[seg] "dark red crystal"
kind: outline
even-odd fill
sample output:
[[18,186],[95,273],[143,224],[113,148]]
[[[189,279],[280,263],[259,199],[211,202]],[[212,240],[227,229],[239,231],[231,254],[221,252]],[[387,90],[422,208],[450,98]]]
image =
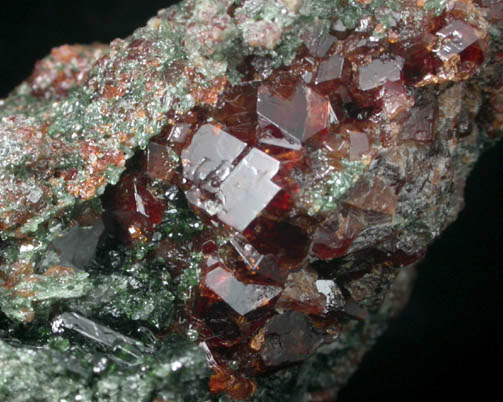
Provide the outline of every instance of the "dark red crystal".
[[243,283],[236,279],[234,275],[229,271],[220,266],[216,266],[206,274],[203,282],[204,286],[213,292],[239,314],[244,315],[259,308],[267,304],[281,292],[281,288],[276,286],[269,286],[251,283]]
[[[468,22],[462,7],[437,16],[412,2],[408,6],[421,21],[420,28],[412,29],[410,13],[387,31],[370,17],[353,30],[345,28],[341,20],[333,21],[329,34],[315,24],[302,37],[304,44],[288,67],[271,68],[269,57],[250,56],[237,68],[245,79],[240,86],[216,82],[220,95],[205,88],[196,88],[193,95],[202,102],[189,113],[169,116],[169,124],[149,146],[139,171],[124,175],[114,193],[113,216],[132,237],[148,236],[162,219],[164,204],[151,194],[151,181],[180,186],[192,210],[208,225],[202,236],[189,240],[190,246],[175,253],[176,243],[163,239],[155,256],[163,258],[174,278],[180,278],[190,251],[202,251],[200,284],[185,304],[183,324],[197,329],[214,373],[210,381],[211,392],[225,392],[235,399],[246,399],[256,388],[253,377],[306,359],[324,342],[331,342],[347,322],[366,319],[369,308],[377,307],[377,294],[388,285],[393,269],[416,262],[421,254],[396,227],[405,214],[400,204],[419,196],[408,190],[423,173],[409,150],[435,150],[440,99],[424,87],[433,83],[443,97],[444,82],[465,80],[484,61],[488,48],[480,29]],[[470,138],[472,117],[457,117],[451,127],[453,141]],[[423,185],[435,186],[441,171],[433,171]],[[185,70],[173,65],[168,75],[171,82]]]
[[148,189],[148,179],[142,175],[136,174],[125,174],[121,178],[113,194],[113,207],[110,208],[110,212],[121,228],[123,235],[130,239],[144,239],[151,236],[154,226],[161,222],[165,208],[164,204],[153,196]]
[[299,81],[292,87],[287,96],[267,86],[262,86],[259,88],[257,101],[257,112],[259,116],[263,121],[262,125],[272,124],[299,142],[304,142],[317,133],[327,127],[331,110],[330,102],[318,94],[312,89],[308,87],[303,83]]
[[453,20],[450,24],[444,27],[435,34],[440,38],[441,44],[436,53],[444,61],[449,59],[455,55],[459,54],[479,39],[474,28],[465,22],[458,20]]

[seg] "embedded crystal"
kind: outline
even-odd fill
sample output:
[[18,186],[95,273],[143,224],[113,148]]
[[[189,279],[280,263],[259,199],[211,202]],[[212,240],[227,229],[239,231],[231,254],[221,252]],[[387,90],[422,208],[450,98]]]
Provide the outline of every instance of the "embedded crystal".
[[330,259],[339,257],[345,254],[353,241],[363,228],[365,223],[361,215],[354,208],[342,208],[335,218],[318,227],[313,237],[313,251],[320,259]]
[[473,27],[462,21],[458,20],[454,20],[448,25],[437,32],[437,35],[440,39],[440,47],[436,50],[436,54],[443,60],[447,60],[455,55],[460,53],[474,43],[479,39]]
[[278,171],[280,162],[254,147],[239,163],[229,176],[222,184],[220,188],[220,195],[222,203],[222,209],[218,214],[218,218],[225,223],[239,231],[243,231],[258,215],[274,197],[279,192],[280,187],[273,183],[271,180]]
[[[384,321],[404,303],[413,268],[423,255],[427,246],[460,212],[465,178],[483,146],[501,135],[503,110],[502,51],[495,35],[501,28],[501,0],[388,3],[363,1],[335,6],[323,1],[279,0],[216,1],[194,0],[162,11],[128,39],[115,41],[108,47],[62,47],[38,64],[31,78],[0,103],[0,233],[0,305],[4,334],[15,345],[18,335],[53,356],[63,345],[65,359],[84,353],[94,361],[83,380],[61,381],[84,391],[102,389],[114,400],[291,399],[293,391],[309,401],[333,400]],[[105,354],[118,347],[112,372],[88,347],[96,340]],[[55,313],[56,342],[33,339],[33,334],[45,334],[43,319]],[[134,349],[134,336],[147,336],[153,348]],[[121,356],[133,350],[138,365],[128,366]],[[58,365],[56,374],[65,380],[65,369]],[[0,400],[12,399],[0,386]],[[301,370],[290,366],[311,359]],[[336,360],[326,354],[337,347]],[[24,381],[24,374],[6,385]],[[125,329],[130,339],[114,330]],[[70,391],[62,399],[76,399]]]
[[206,274],[204,281],[204,285],[225,301],[228,305],[240,315],[244,315],[261,307],[268,303],[281,292],[281,288],[274,286],[268,286],[250,283],[243,283],[236,279],[232,273],[221,267],[219,265]]
[[318,84],[327,81],[338,79],[342,77],[342,71],[344,63],[344,58],[340,55],[336,54],[331,56],[326,60],[322,60],[319,65],[315,81],[315,84]]
[[298,141],[303,143],[317,133],[326,128],[328,123],[331,109],[329,101],[299,81],[295,86],[290,96],[286,97],[264,85],[259,88],[257,102],[257,114],[268,124],[272,124]]
[[359,88],[364,91],[376,88],[386,83],[386,81],[396,81],[400,80],[403,63],[403,59],[399,58],[387,60],[376,59],[366,65],[359,67]]
[[393,189],[385,184],[382,180],[377,178],[372,181],[360,180],[349,193],[345,203],[364,210],[391,215],[393,214],[398,202],[398,198]]
[[420,142],[430,142],[433,138],[434,130],[433,132],[433,127],[435,116],[435,108],[433,104],[421,104],[412,108],[410,112],[410,116],[405,123],[401,132],[401,136],[403,140],[414,140]]
[[55,239],[51,244],[51,248],[53,248],[59,256],[59,263],[64,266],[75,267],[73,268],[84,269],[91,261],[94,258],[99,239],[105,228],[100,218],[93,226],[81,226],[77,224],[62,236]]
[[349,133],[350,149],[349,154],[350,160],[356,160],[361,158],[361,156],[369,151],[370,147],[368,138],[366,134],[349,130],[348,133]]
[[310,319],[305,314],[294,311],[290,311],[277,315],[268,322],[265,328],[265,340],[260,352],[263,360],[266,366],[275,366],[302,361],[309,357],[322,342],[323,338],[316,331],[313,327]]
[[217,191],[222,181],[229,175],[233,161],[246,149],[246,144],[213,124],[205,124],[193,136],[191,144],[183,150],[181,157],[184,177],[197,185],[201,185],[204,189],[213,193]]

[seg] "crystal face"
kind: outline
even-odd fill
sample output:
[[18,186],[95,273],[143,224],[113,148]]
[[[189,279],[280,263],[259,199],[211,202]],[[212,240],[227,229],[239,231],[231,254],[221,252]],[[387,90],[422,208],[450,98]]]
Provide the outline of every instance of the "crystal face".
[[51,246],[59,256],[60,264],[62,265],[80,269],[84,269],[94,258],[99,239],[104,230],[104,226],[102,220],[98,220],[94,225],[86,227],[77,226],[72,228],[66,233],[52,242]]
[[258,285],[254,284],[244,284],[239,281],[228,271],[220,267],[216,267],[207,274],[204,281],[204,285],[220,297],[233,309],[240,315],[244,315],[258,308],[267,304],[272,299],[278,295],[281,291],[280,287]]
[[437,55],[443,60],[447,60],[460,53],[478,40],[478,38],[473,27],[462,21],[458,20],[454,20],[448,25],[437,32],[437,35],[440,39],[440,46],[438,50],[436,50]]
[[221,187],[222,211],[217,214],[221,221],[233,227],[239,231],[243,231],[258,215],[280,190],[280,187],[273,183],[271,180],[278,171],[280,162],[258,149],[254,148],[242,159],[226,180],[222,183]]
[[237,157],[241,154],[246,147],[245,143],[222,130],[216,126],[208,124],[201,127],[195,134],[189,147],[185,148],[181,155],[184,172],[184,177],[198,185],[203,189],[212,193],[217,192],[220,185],[226,178],[232,170],[232,164]]
[[310,88],[299,82],[294,88],[290,88],[290,95],[286,97],[279,93],[274,93],[273,90],[264,85],[259,89],[257,103],[257,113],[265,122],[270,123],[300,142],[304,142],[317,133],[327,127],[330,114],[330,103],[324,98],[315,92]]
[[318,70],[316,77],[315,83],[318,84],[323,82],[341,78],[344,62],[344,58],[337,54],[331,56],[326,60],[321,61]]
[[398,58],[395,60],[374,60],[367,65],[359,67],[359,88],[364,91],[366,91],[380,86],[386,83],[386,81],[399,81],[401,76],[400,74],[402,69],[403,60]]
[[319,31],[315,29],[315,31],[308,36],[304,42],[309,51],[311,55],[318,57],[324,57],[330,49],[335,42],[336,44],[337,38],[332,35],[319,35]]
[[[182,152],[182,161],[184,168],[184,177],[192,182],[197,186],[190,189],[187,195],[189,201],[212,215],[216,214],[221,221],[233,227],[239,231],[243,231],[257,216],[278,192],[280,188],[271,181],[278,171],[280,162],[254,147],[234,167],[233,163],[236,159],[246,148],[246,144],[217,127],[209,125],[203,125],[194,135],[191,145]],[[201,191],[215,194],[214,200],[201,201]]]
[[[161,12],[130,39],[114,41],[109,47],[61,47],[37,66],[32,77],[0,106],[0,204],[0,306],[3,322],[14,321],[13,334],[26,327],[29,342],[33,333],[53,334],[59,338],[44,347],[69,359],[76,352],[87,362],[78,368],[86,387],[109,391],[110,378],[122,376],[116,400],[213,400],[219,392],[237,400],[282,400],[291,397],[331,402],[385,321],[405,303],[415,264],[422,258],[429,243],[454,219],[462,207],[465,179],[483,145],[502,134],[503,125],[502,43],[494,43],[495,26],[488,24],[499,16],[499,2],[454,1],[430,11],[431,2],[406,2],[389,11],[390,4],[351,3],[245,0],[241,2],[196,0]],[[51,328],[37,326],[50,316]],[[94,364],[97,354],[109,360]],[[58,376],[68,368],[57,366]],[[300,370],[294,366],[307,360]]]
[[322,338],[313,328],[309,318],[301,312],[291,311],[286,313],[278,315],[271,320],[265,327],[265,340],[263,349],[261,355],[266,366],[276,366],[287,363],[302,361],[314,351],[322,343]]

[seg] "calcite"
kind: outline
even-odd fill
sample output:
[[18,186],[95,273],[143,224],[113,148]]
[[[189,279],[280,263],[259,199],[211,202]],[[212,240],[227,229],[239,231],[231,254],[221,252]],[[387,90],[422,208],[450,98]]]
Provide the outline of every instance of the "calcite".
[[[344,350],[325,367],[329,384],[324,391],[305,375],[305,400],[332,400],[382,326],[382,317],[396,313],[404,303],[411,278],[429,243],[455,218],[462,207],[464,182],[483,145],[502,136],[502,68],[499,3],[443,2],[406,2],[347,4],[340,2],[190,0],[163,11],[129,38],[104,47],[62,47],[37,65],[33,76],[0,105],[1,171],[0,226],[4,243],[0,274],[4,319],[30,322],[73,345],[72,354],[97,357],[101,348],[125,353],[112,357],[123,378],[93,361],[95,376],[70,391],[97,393],[110,377],[118,389],[125,389],[133,367],[140,366],[148,380],[136,378],[145,394],[115,395],[116,400],[206,400],[224,392],[233,399],[286,400],[285,390],[270,385],[278,378],[293,376],[301,362],[317,359],[325,348]],[[180,369],[194,366],[192,381],[208,380],[204,390],[181,389],[171,381]],[[198,345],[176,360],[176,336]],[[50,293],[44,287],[51,277],[59,281]],[[69,331],[85,338],[82,350]],[[194,349],[206,359],[207,367],[194,357]],[[86,341],[100,344],[92,350]]]

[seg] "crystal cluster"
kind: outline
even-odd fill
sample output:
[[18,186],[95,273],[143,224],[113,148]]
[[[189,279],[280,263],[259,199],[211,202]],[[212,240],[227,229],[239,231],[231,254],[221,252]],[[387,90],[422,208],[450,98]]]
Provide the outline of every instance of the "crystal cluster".
[[[309,5],[284,1],[278,6],[291,20],[265,17],[258,22],[245,19],[246,12],[267,2],[247,1],[240,7],[223,1],[187,3],[184,11],[174,8],[150,22],[151,26],[187,24],[187,46],[193,46],[198,37],[197,55],[189,52],[187,64],[181,59],[167,63],[158,77],[153,54],[159,47],[151,36],[115,46],[110,55],[96,61],[99,69],[114,57],[117,64],[139,59],[150,73],[142,82],[147,92],[144,108],[131,106],[130,94],[142,68],[106,79],[104,84],[95,80],[103,70],[91,72],[84,89],[102,97],[103,116],[147,121],[143,126],[124,126],[134,131],[122,134],[122,125],[95,143],[117,139],[118,148],[101,152],[97,144],[89,154],[89,141],[76,133],[78,145],[86,144],[84,165],[89,171],[93,194],[105,183],[103,172],[111,166],[124,167],[125,146],[142,145],[114,187],[109,187],[93,212],[78,203],[73,218],[88,222],[89,230],[71,220],[72,228],[47,246],[57,264],[82,272],[90,265],[103,225],[96,215],[102,215],[107,237],[128,250],[146,249],[132,260],[166,273],[170,279],[164,285],[175,293],[173,307],[175,319],[156,328],[159,340],[167,333],[196,334],[213,374],[209,380],[209,391],[244,400],[257,392],[257,378],[305,361],[321,347],[340,343],[379,310],[397,275],[404,275],[422,258],[428,244],[454,219],[461,208],[464,181],[485,139],[498,137],[502,131],[502,74],[501,45],[493,44],[488,28],[502,19],[500,3],[480,4],[459,0],[434,10],[428,2],[409,2],[351,7],[341,4],[323,17],[316,14],[297,34],[298,43],[286,65],[279,65],[270,51],[294,34],[294,15],[309,15]],[[50,65],[40,63],[29,85],[33,97],[52,99],[66,95],[67,79],[80,86],[87,69],[70,78],[52,77]],[[246,39],[235,66],[239,79],[223,74],[212,77],[208,70],[220,65],[213,52],[227,54],[234,30],[236,23]],[[177,79],[186,84],[193,103],[180,109],[181,96],[151,112],[148,96],[168,96],[163,85],[173,85]],[[30,212],[23,207],[22,216],[4,209],[2,229],[12,229],[23,241]],[[71,311],[60,316],[66,327],[97,340],[79,327],[91,325],[89,320]],[[56,161],[56,176],[73,196],[78,173],[74,168],[62,170]],[[183,229],[173,219],[183,206],[198,224],[195,230]],[[5,288],[15,288],[22,280],[13,265],[3,275]],[[25,195],[34,204],[46,209],[48,190]],[[29,273],[52,265],[46,260],[29,262]],[[138,129],[154,134],[149,143],[136,142]],[[19,141],[29,141],[35,134],[21,124]],[[89,123],[106,133],[105,117]],[[76,244],[76,236],[82,239],[83,253],[68,251]],[[76,311],[92,311],[78,303],[71,305]],[[327,398],[332,398],[337,390],[335,386]],[[38,168],[43,155],[33,163]],[[119,158],[109,160],[106,152]],[[351,21],[350,11],[359,16]]]

